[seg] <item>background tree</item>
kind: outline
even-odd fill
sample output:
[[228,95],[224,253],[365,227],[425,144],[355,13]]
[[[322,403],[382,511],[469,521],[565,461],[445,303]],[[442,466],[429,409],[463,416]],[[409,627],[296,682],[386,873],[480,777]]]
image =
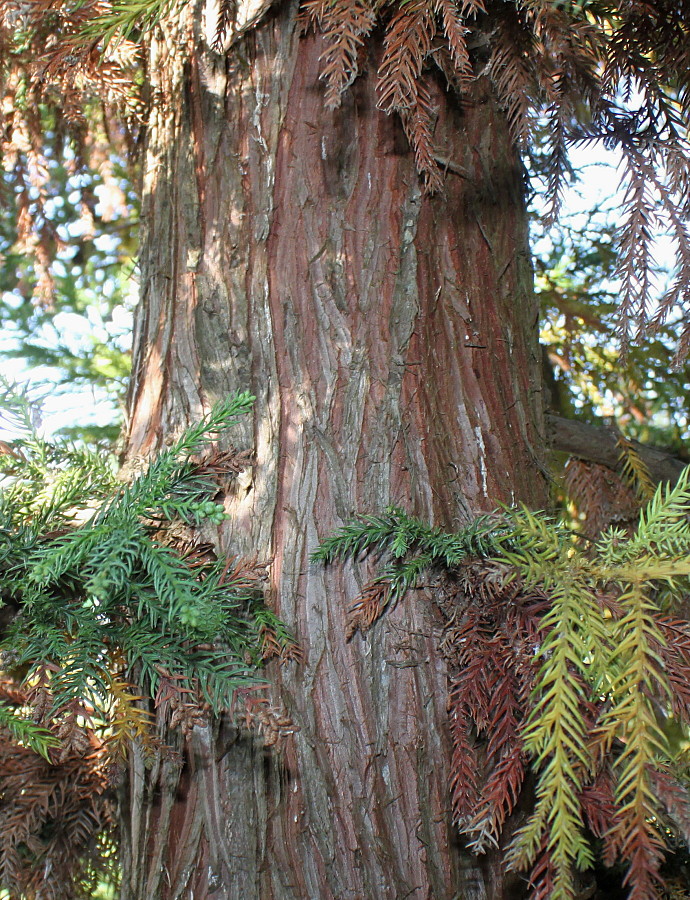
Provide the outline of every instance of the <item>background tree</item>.
[[[138,125],[132,62],[121,57],[121,64],[91,62],[92,78],[81,72],[73,85],[71,65],[59,64],[55,53],[67,14],[52,4],[36,4],[31,19],[15,4],[4,4],[0,54],[0,80],[4,105],[0,138],[3,164],[0,213],[0,322],[3,330],[0,352],[12,371],[19,359],[60,388],[68,385],[72,394],[91,389],[99,400],[109,402],[112,421],[100,430],[79,416],[82,435],[89,424],[91,438],[117,436],[130,360],[131,310],[136,299],[134,261],[136,246],[137,200],[131,185],[136,176],[136,163],[131,153]],[[58,50],[68,56],[69,43]],[[84,50],[72,47],[80,58]]]
[[[686,103],[688,9],[682,4],[432,3],[334,3],[229,9],[186,4],[168,14],[161,4],[113,9],[99,33],[159,12],[146,44],[146,126],[142,151],[142,299],[135,336],[128,442],[130,456],[150,452],[217,398],[245,386],[258,396],[249,441],[256,447],[257,467],[225,500],[234,524],[207,532],[226,549],[271,560],[271,602],[304,647],[305,662],[275,672],[275,691],[301,729],[278,756],[223,722],[192,732],[185,765],[161,763],[148,770],[134,753],[125,803],[123,897],[307,897],[503,897],[521,890],[496,851],[474,863],[458,843],[449,807],[451,755],[446,716],[447,676],[434,609],[421,603],[399,606],[368,635],[365,653],[347,633],[347,602],[360,588],[358,569],[310,567],[309,551],[354,512],[381,509],[393,501],[433,523],[456,527],[501,500],[543,506],[547,499],[541,367],[527,237],[524,171],[519,154],[534,136],[543,138],[549,197],[557,208],[570,140],[605,140],[620,146],[630,179],[620,243],[622,337],[662,321],[685,299],[688,283]],[[91,75],[102,64],[91,45],[70,38],[103,6],[55,7],[66,30],[51,72],[57,81],[68,71]],[[657,223],[671,228],[681,256],[678,274],[653,315],[648,305],[651,235]],[[35,4],[33,12],[13,7],[31,35],[40,33],[49,4]]]

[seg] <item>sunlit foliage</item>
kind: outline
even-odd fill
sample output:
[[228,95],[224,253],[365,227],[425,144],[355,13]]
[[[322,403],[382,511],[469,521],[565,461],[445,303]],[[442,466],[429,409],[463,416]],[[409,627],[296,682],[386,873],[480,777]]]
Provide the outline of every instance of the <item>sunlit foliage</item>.
[[527,820],[512,838],[507,857],[509,867],[529,873],[535,899],[569,900],[575,896],[575,871],[591,869],[595,859],[594,837],[601,842],[604,863],[625,862],[631,899],[656,897],[663,881],[661,870],[670,835],[690,840],[690,794],[686,770],[669,735],[674,721],[682,728],[690,725],[690,630],[687,621],[673,617],[673,607],[685,597],[690,569],[690,467],[674,487],[660,487],[641,513],[635,533],[609,527],[595,544],[580,539],[558,522],[523,508],[481,517],[461,531],[451,534],[432,528],[396,509],[352,522],[327,540],[313,556],[321,562],[373,552],[387,560],[350,609],[350,636],[367,630],[425,576],[427,598],[441,610],[445,621],[442,645],[449,665],[451,685],[449,715],[454,744],[452,780],[455,820],[479,854],[500,843],[506,818],[518,807],[530,770],[534,777],[535,804]]

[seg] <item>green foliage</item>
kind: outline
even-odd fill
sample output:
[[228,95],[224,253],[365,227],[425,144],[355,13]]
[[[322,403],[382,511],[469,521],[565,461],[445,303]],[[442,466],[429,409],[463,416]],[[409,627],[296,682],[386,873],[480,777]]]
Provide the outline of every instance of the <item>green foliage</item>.
[[59,739],[47,729],[37,725],[33,722],[17,714],[16,710],[0,702],[0,726],[8,731],[12,739],[29,748],[47,760],[50,760],[49,751],[59,746]]
[[[444,572],[457,585],[455,613],[449,614],[445,643],[450,665],[458,664],[455,682],[461,684],[471,643],[481,644],[491,604],[498,598],[502,615],[524,623],[511,629],[505,646],[509,667],[528,674],[528,690],[509,697],[499,681],[483,675],[497,693],[472,703],[462,691],[452,692],[451,715],[480,723],[490,721],[491,708],[510,703],[520,755],[528,760],[535,779],[535,805],[527,821],[514,835],[506,859],[515,870],[532,870],[536,896],[564,900],[575,897],[573,871],[591,868],[594,860],[591,832],[604,841],[606,859],[627,861],[631,898],[656,897],[667,836],[657,823],[671,821],[671,830],[687,841],[687,817],[671,815],[674,805],[690,803],[687,778],[668,739],[674,720],[682,730],[690,721],[688,625],[662,616],[659,597],[677,602],[683,597],[690,568],[690,466],[674,486],[660,486],[642,513],[634,535],[610,527],[595,545],[579,538],[558,522],[521,508],[481,517],[456,534],[445,534],[397,510],[352,521],[318,548],[313,559],[324,562],[372,551],[385,558],[373,584],[366,587],[352,609],[351,631],[367,628],[428,569]],[[522,779],[501,785],[501,768],[497,765],[483,798],[468,812],[460,773],[454,774],[457,819],[475,847],[481,849],[499,817],[486,814],[486,805],[513,809]],[[496,635],[483,667],[489,671],[500,653]],[[469,749],[456,743],[455,765],[463,766]],[[499,739],[486,725],[488,741]],[[607,818],[605,830],[596,824]]]
[[[616,244],[617,211],[598,206],[562,217],[556,227],[546,229],[540,220],[533,221],[532,236],[534,249],[535,285],[542,311],[541,340],[548,356],[547,399],[552,410],[560,415],[584,419],[596,425],[603,416],[613,418],[622,432],[636,439],[681,451],[688,434],[687,410],[690,406],[690,369],[686,362],[669,378],[679,346],[679,337],[683,329],[682,314],[674,314],[647,336],[637,335],[622,357],[618,344],[620,321],[618,306],[620,283],[616,273]],[[654,289],[661,291],[669,276],[659,265]],[[577,178],[586,185],[586,172],[580,172]],[[612,180],[617,177],[611,166]]]
[[153,27],[165,15],[181,0],[114,0],[107,11],[98,14],[84,25],[82,33],[86,39],[101,40],[106,48],[113,40],[125,40],[136,39],[138,34]]
[[388,603],[397,601],[415,582],[424,569],[437,565],[453,568],[469,557],[490,556],[498,552],[503,543],[510,538],[510,530],[496,516],[481,516],[460,533],[447,533],[440,529],[433,529],[396,507],[390,507],[383,516],[368,516],[352,521],[322,543],[312,555],[312,561],[328,563],[339,557],[355,558],[363,553],[390,553],[391,560],[381,573],[380,579],[387,587]]
[[[123,741],[143,734],[136,706],[140,694],[173,711],[185,710],[186,724],[231,707],[237,687],[257,683],[258,669],[265,655],[267,629],[280,650],[290,645],[291,638],[261,602],[260,578],[253,566],[217,558],[208,547],[201,552],[191,541],[173,537],[173,531],[205,521],[220,523],[226,516],[216,498],[220,490],[218,457],[208,453],[208,442],[218,438],[251,409],[253,398],[244,392],[216,405],[200,423],[189,428],[172,446],[161,452],[131,484],[118,483],[114,469],[100,451],[44,442],[33,425],[31,403],[3,383],[5,417],[20,435],[0,458],[4,479],[0,500],[0,566],[3,602],[21,610],[5,638],[5,664],[35,691],[45,724],[61,724],[75,714],[109,728],[119,721],[122,733],[114,738]],[[38,745],[40,735],[29,730],[25,737]]]
[[[19,361],[65,391],[92,389],[113,408],[113,420],[118,419],[117,405],[122,399],[129,371],[130,317],[137,289],[132,277],[136,250],[137,205],[131,186],[131,176],[115,149],[105,144],[105,139],[94,126],[89,160],[61,129],[49,111],[40,106],[36,116],[43,121],[44,136],[40,162],[23,146],[16,149],[15,164],[0,176],[0,257],[0,324],[2,331],[0,358]],[[118,430],[112,427],[106,436],[114,438]]]

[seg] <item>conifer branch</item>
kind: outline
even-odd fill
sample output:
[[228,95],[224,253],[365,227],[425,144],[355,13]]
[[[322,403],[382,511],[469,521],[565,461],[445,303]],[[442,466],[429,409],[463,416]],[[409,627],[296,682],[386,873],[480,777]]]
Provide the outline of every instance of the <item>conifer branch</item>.
[[[0,458],[6,477],[0,499],[5,528],[0,564],[4,596],[22,609],[5,640],[8,666],[24,671],[25,683],[34,687],[43,722],[59,721],[76,706],[93,725],[106,718],[113,684],[131,683],[133,694],[156,698],[162,676],[186,697],[186,706],[207,707],[215,713],[231,708],[235,689],[259,680],[258,668],[266,654],[266,636],[270,630],[273,651],[290,656],[293,641],[285,628],[261,603],[261,580],[250,566],[235,566],[208,553],[205,560],[189,557],[161,541],[170,522],[222,521],[225,515],[215,499],[221,488],[217,477],[236,471],[233,459],[218,455],[192,459],[249,411],[254,398],[244,392],[216,405],[203,420],[186,430],[173,446],[159,454],[130,485],[117,484],[113,469],[91,497],[86,492],[104,472],[94,453],[75,453],[42,440],[29,413],[27,398],[14,395],[5,383],[6,413],[19,431],[13,452]],[[128,689],[119,689],[119,718],[134,721],[123,708]],[[92,506],[87,519],[73,522],[75,511]]]
[[[635,533],[609,527],[594,546],[581,540],[558,521],[522,508],[482,517],[458,533],[444,533],[397,509],[351,522],[326,540],[311,558],[325,563],[375,552],[379,571],[351,609],[348,637],[367,629],[424,578],[433,580],[425,595],[435,598],[446,621],[442,647],[451,672],[450,709],[454,748],[451,787],[456,822],[476,853],[498,844],[506,818],[517,804],[527,762],[535,777],[536,804],[528,820],[515,834],[505,861],[516,870],[529,870],[538,895],[563,900],[574,897],[574,871],[590,867],[594,858],[587,827],[604,839],[607,865],[621,857],[629,865],[626,880],[636,898],[655,896],[666,846],[663,833],[653,823],[666,815],[665,803],[679,810],[673,821],[686,841],[690,819],[684,819],[685,775],[675,762],[660,717],[690,721],[690,695],[686,684],[690,663],[685,623],[673,624],[662,616],[657,596],[671,605],[683,596],[690,571],[690,466],[672,486],[659,486],[642,511]],[[479,785],[473,757],[472,733],[487,740],[485,782]],[[659,773],[670,780],[660,797]]]

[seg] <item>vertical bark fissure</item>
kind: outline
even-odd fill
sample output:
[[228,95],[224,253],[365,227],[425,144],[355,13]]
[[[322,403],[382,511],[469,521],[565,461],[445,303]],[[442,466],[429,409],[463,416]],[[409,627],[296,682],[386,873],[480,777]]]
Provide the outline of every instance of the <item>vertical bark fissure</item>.
[[[532,459],[540,426],[536,316],[527,251],[521,172],[502,116],[484,83],[462,108],[437,86],[437,135],[443,154],[473,176],[471,181],[448,172],[444,194],[424,197],[400,125],[375,109],[376,53],[337,111],[325,110],[318,75],[323,44],[318,37],[297,35],[295,4],[285,4],[221,58],[204,45],[197,27],[193,66],[174,56],[158,59],[161,92],[170,102],[155,112],[148,139],[144,197],[143,298],[137,328],[129,437],[131,454],[148,450],[219,396],[248,387],[257,397],[254,416],[232,439],[256,447],[256,467],[235,485],[225,504],[233,519],[213,535],[226,550],[270,560],[271,602],[302,643],[306,662],[272,669],[274,698],[286,706],[300,729],[279,754],[227,725],[194,734],[182,775],[165,784],[146,772],[147,789],[136,794],[145,810],[130,810],[131,865],[123,897],[291,900],[486,897],[488,880],[460,848],[450,817],[446,670],[439,648],[440,624],[431,606],[409,597],[365,638],[345,639],[347,606],[362,584],[361,566],[313,567],[308,556],[320,540],[355,512],[374,512],[393,502],[440,524],[455,525],[500,500],[542,503],[544,488]],[[157,871],[145,872],[144,847]]]

